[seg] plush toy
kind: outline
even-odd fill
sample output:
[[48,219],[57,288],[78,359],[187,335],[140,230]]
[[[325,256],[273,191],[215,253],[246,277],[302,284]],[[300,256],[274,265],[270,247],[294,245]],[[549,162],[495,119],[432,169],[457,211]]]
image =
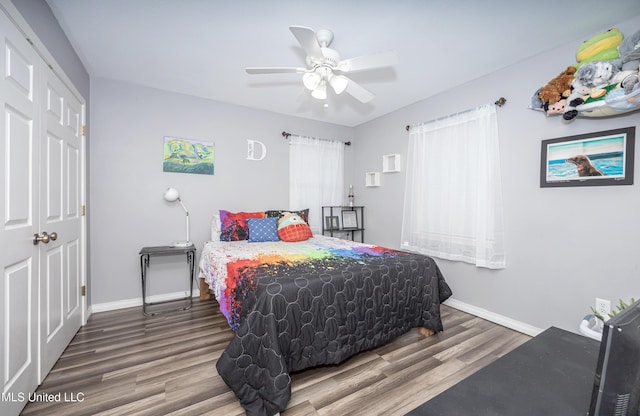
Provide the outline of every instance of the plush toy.
[[538,88],[534,93],[532,97],[531,98],[531,103],[530,105],[532,109],[541,109],[544,107],[544,103],[540,100],[539,96],[540,88]]
[[277,232],[279,237],[282,241],[293,242],[307,240],[313,236],[309,226],[297,213],[288,212],[284,212],[282,217],[277,222]]
[[630,71],[632,72],[624,77],[620,84],[621,88],[624,88],[625,94],[629,94],[636,90],[640,87],[640,75],[638,71]]
[[608,85],[613,78],[619,71],[619,69],[609,61],[594,61],[586,63],[579,68],[575,75],[575,78],[580,80],[583,85],[593,88],[602,87]]
[[631,36],[624,39],[618,46],[619,58],[612,61],[613,64],[617,66],[621,70],[638,70],[640,66],[640,30]]
[[577,69],[573,66],[569,66],[560,74],[551,80],[539,90],[538,97],[542,103],[548,105],[556,103],[570,94],[570,87]]
[[564,109],[563,114],[563,118],[566,120],[571,120],[577,116],[578,112],[576,109],[577,106],[583,104],[588,97],[591,92],[592,88],[583,84],[577,77],[572,83],[571,88],[571,93],[567,99],[567,104]]
[[[625,90],[625,85],[632,90],[638,83],[638,74],[634,71],[615,71],[615,73],[608,81],[608,85],[599,85],[592,88],[583,84],[581,80],[577,75],[581,73],[582,67],[576,75],[576,78],[572,84],[572,93],[569,97],[563,116],[564,120],[571,120],[578,115],[577,107],[583,104],[589,104],[606,99],[611,108],[615,108],[615,106],[609,104],[613,100],[620,101],[619,109],[627,109],[626,104],[621,102],[623,96],[628,93]],[[627,102],[631,103],[635,100],[632,98]]]
[[550,103],[545,104],[544,109],[547,116],[561,114],[563,114],[566,106],[567,104],[567,99],[562,98],[564,99],[562,99],[555,103],[549,104]]
[[618,47],[624,38],[623,34],[616,28],[612,28],[605,32],[594,36],[581,44],[576,54],[576,59],[578,63],[574,65],[578,68],[586,63],[598,60],[610,60],[619,58]]
[[625,99],[626,95],[622,88],[617,88],[607,93],[607,101],[609,106],[614,109],[622,111],[631,109],[637,107],[637,103],[634,98],[632,99]]

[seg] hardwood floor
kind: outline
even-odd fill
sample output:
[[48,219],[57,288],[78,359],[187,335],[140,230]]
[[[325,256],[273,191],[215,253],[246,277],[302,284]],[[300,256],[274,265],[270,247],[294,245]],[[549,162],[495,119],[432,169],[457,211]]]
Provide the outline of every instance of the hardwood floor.
[[[82,327],[32,398],[21,415],[102,415],[179,415],[245,415],[242,407],[217,373],[215,363],[233,335],[214,301],[194,301],[193,309],[150,317],[143,316],[140,307],[93,314],[86,325]],[[309,369],[292,375],[292,399],[282,416],[317,415],[403,415],[528,340],[528,336],[443,305],[442,313],[445,332],[424,338],[414,329],[386,345],[357,355],[339,365]]]

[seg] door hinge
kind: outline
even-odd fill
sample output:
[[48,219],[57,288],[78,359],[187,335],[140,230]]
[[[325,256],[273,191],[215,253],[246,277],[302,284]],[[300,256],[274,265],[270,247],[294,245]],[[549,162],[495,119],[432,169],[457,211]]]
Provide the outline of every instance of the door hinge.
[[81,286],[81,296],[84,296],[82,297],[86,296],[86,285],[82,285],[84,286]]
[[82,136],[86,136],[86,125],[82,125],[81,128],[81,134]]
[[86,214],[86,205],[81,205],[80,210],[80,214],[81,216],[85,216]]

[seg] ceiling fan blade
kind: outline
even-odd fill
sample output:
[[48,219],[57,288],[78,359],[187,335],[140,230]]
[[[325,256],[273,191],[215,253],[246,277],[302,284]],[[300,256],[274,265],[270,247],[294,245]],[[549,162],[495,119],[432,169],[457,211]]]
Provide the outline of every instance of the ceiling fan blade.
[[338,63],[337,68],[339,71],[346,72],[352,72],[390,66],[397,64],[398,60],[397,55],[394,51],[390,50],[344,60]]
[[301,46],[309,57],[314,60],[322,60],[324,57],[320,45],[318,41],[314,30],[310,28],[301,26],[290,26],[290,30],[296,38]]
[[286,67],[248,67],[244,70],[249,74],[266,74],[289,73],[303,73],[308,70],[304,68]]
[[371,101],[375,96],[374,94],[360,85],[351,80],[350,79],[347,85],[345,91],[359,101],[363,103],[367,103]]

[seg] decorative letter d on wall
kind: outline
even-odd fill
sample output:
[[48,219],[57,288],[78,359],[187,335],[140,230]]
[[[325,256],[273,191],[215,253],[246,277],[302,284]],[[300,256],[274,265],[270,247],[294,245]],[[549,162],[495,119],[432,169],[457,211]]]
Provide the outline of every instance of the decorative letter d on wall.
[[[247,160],[261,161],[266,157],[267,153],[267,148],[262,142],[254,140],[247,140]],[[256,153],[256,146],[259,149]]]

